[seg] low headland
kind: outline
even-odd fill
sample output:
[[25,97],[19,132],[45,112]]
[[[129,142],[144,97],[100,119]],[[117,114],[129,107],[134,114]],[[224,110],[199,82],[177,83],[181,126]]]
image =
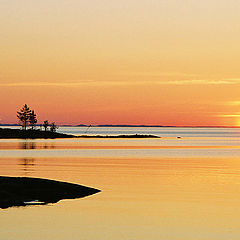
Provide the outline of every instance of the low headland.
[[109,135],[84,135],[76,136],[78,135],[67,134],[55,132],[38,130],[32,129],[24,130],[18,129],[4,128],[0,128],[0,139],[45,139],[66,138],[159,138],[158,136],[152,135],[130,134],[132,135],[117,135],[113,136]]
[[0,138],[3,139],[15,138],[16,139],[24,139],[31,138],[29,139],[46,138],[72,138],[76,136],[72,135],[60,133],[48,131],[44,131],[31,129],[26,130],[16,129],[4,128],[0,128]]
[[20,177],[14,177],[0,176],[0,207],[2,209],[16,206],[39,205],[44,205],[50,203],[55,203],[63,199],[72,199],[85,197],[96,193],[100,192],[100,190],[76,184],[69,183],[52,180],[38,178]]

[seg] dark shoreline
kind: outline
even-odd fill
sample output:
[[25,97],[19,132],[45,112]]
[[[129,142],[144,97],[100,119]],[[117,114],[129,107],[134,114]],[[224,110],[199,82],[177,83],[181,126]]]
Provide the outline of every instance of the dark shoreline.
[[47,138],[45,139],[52,138],[71,138],[75,137],[74,135],[70,135],[61,133],[46,131],[34,130],[30,129],[26,130],[15,129],[7,128],[0,128],[0,139],[28,139]]
[[161,137],[154,135],[150,135],[136,134],[133,134],[129,135],[111,135],[113,136],[109,135],[85,135],[75,136],[78,138],[161,138]]
[[38,178],[22,177],[14,177],[0,176],[0,207],[2,209],[16,206],[39,205],[44,205],[50,203],[55,203],[63,199],[70,199],[81,198],[100,192],[100,190],[76,184],[69,183],[52,180]]
[[78,136],[69,134],[66,134],[48,131],[34,130],[30,129],[26,130],[15,129],[7,128],[0,128],[0,139],[46,139],[67,138],[160,138],[160,137],[153,135],[142,135],[138,134],[128,135],[117,135],[113,136],[103,135],[82,135]]

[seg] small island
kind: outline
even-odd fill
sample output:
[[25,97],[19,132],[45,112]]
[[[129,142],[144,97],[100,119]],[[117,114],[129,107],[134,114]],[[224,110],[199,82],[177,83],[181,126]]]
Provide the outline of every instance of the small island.
[[50,203],[55,203],[63,199],[72,199],[85,197],[96,193],[100,192],[100,190],[76,184],[69,183],[52,180],[38,178],[20,177],[12,177],[0,176],[0,207],[2,209],[16,206],[39,205],[44,205]]
[[17,117],[19,121],[19,125],[23,128],[22,129],[0,128],[0,139],[44,139],[67,138],[160,138],[159,136],[151,135],[134,134],[126,135],[84,135],[76,136],[76,135],[60,133],[56,132],[58,128],[54,121],[50,124],[48,120],[46,120],[41,124],[37,130],[37,119],[35,111],[30,109],[26,103],[17,113]]
[[73,135],[60,133],[48,131],[44,131],[32,129],[30,129],[24,130],[20,129],[1,128],[0,129],[0,139],[34,139],[43,138],[47,139],[52,138],[52,139],[59,138],[70,138],[77,137]]
[[45,131],[29,129],[25,130],[17,129],[4,128],[0,128],[0,139],[46,139],[67,138],[160,138],[159,136],[151,135],[132,134],[128,135],[78,135],[80,136],[74,135],[61,133],[48,131]]

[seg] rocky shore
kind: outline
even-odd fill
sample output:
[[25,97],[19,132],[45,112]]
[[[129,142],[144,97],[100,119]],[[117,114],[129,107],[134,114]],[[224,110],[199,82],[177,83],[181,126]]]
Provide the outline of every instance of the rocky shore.
[[80,198],[100,192],[100,190],[80,185],[65,182],[61,182],[52,180],[38,178],[18,177],[12,177],[0,176],[0,208],[6,208],[16,206],[25,206],[30,205],[37,204],[41,205],[51,203],[55,203],[63,199],[71,199]]

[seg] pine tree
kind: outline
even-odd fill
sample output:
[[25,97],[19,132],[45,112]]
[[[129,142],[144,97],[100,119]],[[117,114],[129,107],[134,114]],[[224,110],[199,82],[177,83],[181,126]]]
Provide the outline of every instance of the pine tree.
[[35,126],[35,125],[37,122],[36,114],[35,113],[33,109],[29,115],[29,124],[32,128],[33,130]]
[[17,112],[17,116],[19,120],[20,124],[25,131],[27,127],[29,122],[29,118],[31,111],[29,107],[28,108],[27,104],[25,104],[22,109],[21,108],[19,112]]

